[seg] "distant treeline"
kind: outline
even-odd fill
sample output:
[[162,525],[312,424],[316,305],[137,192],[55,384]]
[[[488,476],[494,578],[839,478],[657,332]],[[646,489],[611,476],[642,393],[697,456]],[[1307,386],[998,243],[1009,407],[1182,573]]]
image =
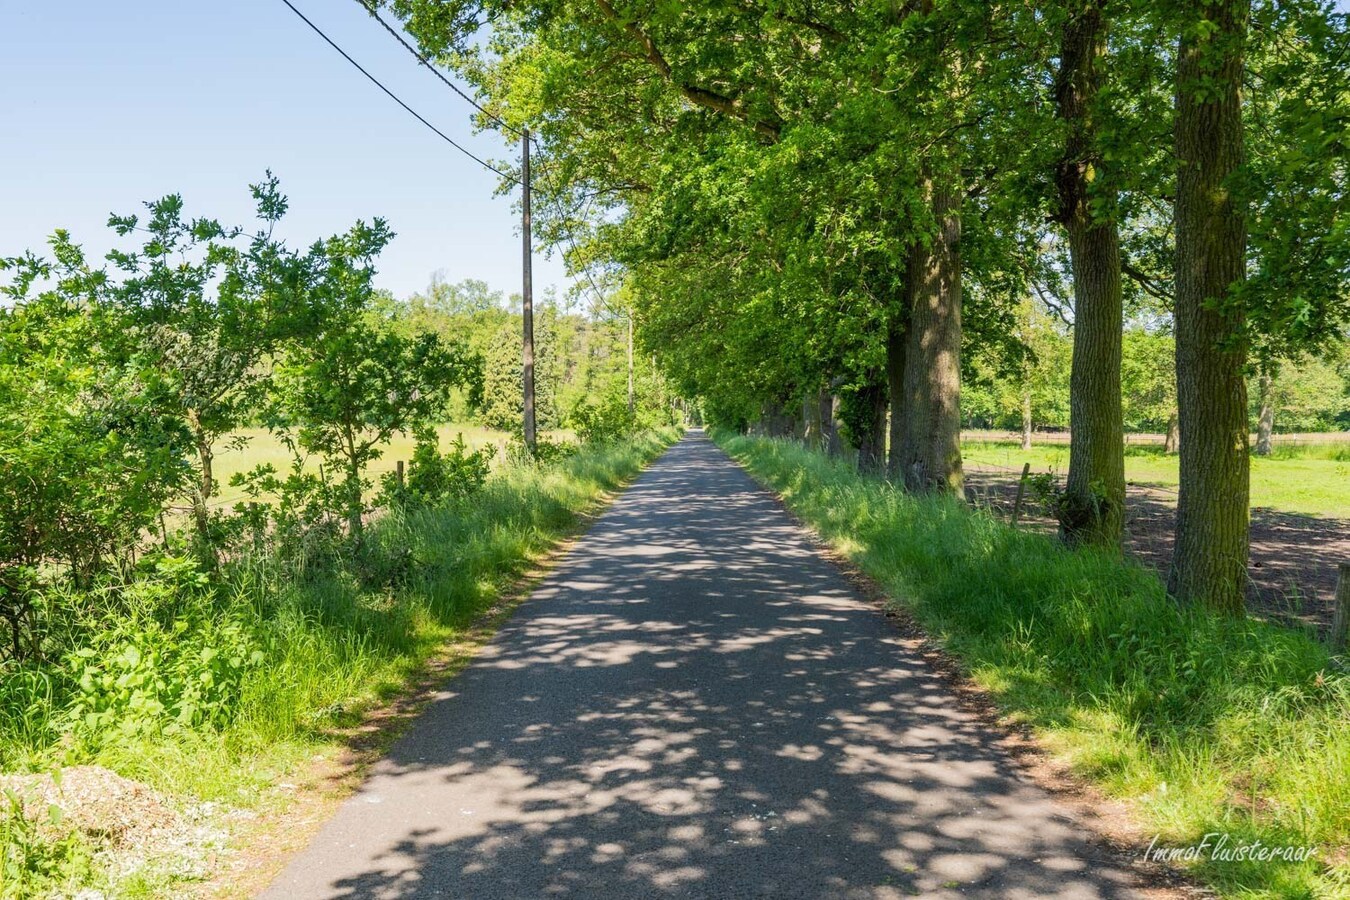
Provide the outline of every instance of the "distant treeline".
[[[1067,430],[1070,425],[1070,382],[1073,330],[1037,306],[1026,304],[1019,312],[1019,343],[1010,354],[974,356],[967,363],[961,406],[965,426],[974,428]],[[1276,433],[1350,431],[1350,345],[1339,344],[1326,353],[1274,361],[1247,378],[1251,431],[1258,435],[1264,424]],[[1122,411],[1125,431],[1163,433],[1176,426],[1177,413],[1175,340],[1167,330],[1139,322],[1124,329],[1122,337]]]

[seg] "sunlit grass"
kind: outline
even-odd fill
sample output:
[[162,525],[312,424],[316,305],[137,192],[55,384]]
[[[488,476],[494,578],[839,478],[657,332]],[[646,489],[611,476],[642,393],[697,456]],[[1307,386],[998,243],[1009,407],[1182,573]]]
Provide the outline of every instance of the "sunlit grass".
[[[1278,446],[1270,458],[1251,457],[1251,504],[1253,508],[1269,508],[1280,512],[1336,518],[1350,518],[1350,446],[1333,442]],[[1069,447],[1062,443],[1034,443],[1031,450],[1024,452],[1016,441],[967,441],[962,446],[963,458],[975,467],[995,467],[1008,470],[1010,477],[1015,477],[1024,463],[1031,462],[1032,472],[1054,472],[1065,476],[1069,462]],[[1129,483],[1176,490],[1179,480],[1179,464],[1177,455],[1162,453],[1160,447],[1150,444],[1132,446],[1125,455],[1125,474]]]
[[[244,497],[243,490],[229,486],[230,478],[235,474],[249,471],[260,465],[270,464],[283,473],[289,470],[293,458],[290,451],[277,436],[262,428],[246,428],[237,431],[223,440],[215,460],[214,473],[219,484],[218,503],[230,504]],[[441,449],[445,451],[458,435],[470,450],[491,444],[498,448],[498,463],[504,458],[504,449],[511,438],[508,432],[488,429],[478,425],[453,423],[437,426]],[[373,483],[378,484],[381,476],[394,470],[398,461],[408,461],[412,455],[415,440],[408,434],[396,434],[382,449],[381,456],[369,465],[368,473]],[[549,438],[573,440],[575,435],[569,429],[544,432]],[[319,461],[311,457],[306,466],[312,471],[318,471]]]
[[1127,801],[1146,832],[1173,846],[1197,843],[1207,832],[1226,832],[1236,841],[1318,847],[1317,857],[1305,863],[1205,862],[1196,871],[1229,897],[1345,897],[1350,893],[1350,679],[1336,672],[1326,650],[1303,635],[1265,623],[1221,618],[1173,604],[1153,573],[1103,553],[1066,550],[1045,536],[1016,530],[953,499],[912,497],[792,443],[719,435],[720,442],[760,480],[782,495],[791,508],[873,577],[970,671],[1009,717],[1031,724],[1051,750],[1105,790]]

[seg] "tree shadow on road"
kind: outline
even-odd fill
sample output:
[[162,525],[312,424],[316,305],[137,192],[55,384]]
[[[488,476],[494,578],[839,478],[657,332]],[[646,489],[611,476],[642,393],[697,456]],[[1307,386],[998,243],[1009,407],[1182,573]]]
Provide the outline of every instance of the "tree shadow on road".
[[1037,788],[1023,780],[986,731],[873,608],[862,602],[767,495],[705,440],[678,444],[607,513],[468,670],[452,682],[300,858],[274,884],[268,896],[365,898],[702,897],[883,898],[913,896],[1129,897],[1136,877]]

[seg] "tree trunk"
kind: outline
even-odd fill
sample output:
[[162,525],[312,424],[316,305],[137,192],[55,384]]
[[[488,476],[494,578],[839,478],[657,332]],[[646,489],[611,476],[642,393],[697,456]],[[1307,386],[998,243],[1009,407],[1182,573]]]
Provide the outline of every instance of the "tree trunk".
[[765,432],[769,437],[779,439],[796,437],[796,418],[789,408],[779,401],[774,401],[765,406],[762,416]]
[[348,517],[349,535],[354,545],[360,545],[363,535],[363,505],[362,500],[359,468],[353,464],[349,464],[347,473]]
[[1032,413],[1032,398],[1030,390],[1022,392],[1022,429],[1021,450],[1026,451],[1032,450],[1032,430],[1033,426]]
[[903,450],[905,350],[906,293],[901,299],[901,309],[892,311],[888,324],[886,349],[887,353],[886,369],[890,416],[889,423],[889,449],[887,463],[887,476],[895,484],[904,484]]
[[803,401],[805,425],[805,443],[811,450],[819,450],[823,443],[823,423],[822,406],[819,395],[808,394]]
[[1179,450],[1180,441],[1179,422],[1177,414],[1173,413],[1169,418],[1164,441],[1164,452],[1168,454],[1177,453]]
[[866,416],[863,432],[856,436],[858,441],[858,471],[869,474],[883,474],[885,470],[885,457],[887,390],[884,384],[877,381],[860,390],[856,399]]
[[[1070,545],[1091,544],[1119,549],[1122,541],[1125,492],[1121,375],[1123,313],[1119,237],[1113,209],[1114,191],[1099,186],[1105,181],[1094,110],[1100,85],[1099,62],[1107,51],[1107,30],[1098,0],[1088,0],[1064,25],[1056,90],[1058,116],[1068,125],[1064,153],[1057,170],[1058,218],[1066,230],[1070,252],[1074,294],[1074,334],[1070,380],[1070,459],[1065,491],[1060,506],[1060,535]],[[1093,200],[1106,202],[1106,216],[1094,214]]]
[[213,450],[210,439],[196,410],[189,410],[187,418],[198,457],[198,482],[193,492],[192,499],[194,525],[196,532],[197,554],[207,569],[214,570],[218,563],[211,531],[209,505],[214,493],[215,484],[213,474]]
[[346,498],[349,537],[354,547],[359,547],[363,537],[363,503],[360,467],[357,460],[357,452],[355,446],[355,435],[349,432],[344,437],[347,460],[345,464],[346,476],[344,491]]
[[1175,200],[1176,266],[1175,322],[1180,446],[1180,480],[1175,543],[1168,588],[1182,602],[1196,602],[1233,615],[1243,614],[1249,535],[1248,409],[1244,373],[1246,348],[1242,338],[1243,312],[1232,302],[1230,289],[1244,278],[1246,231],[1242,211],[1230,196],[1228,180],[1243,160],[1242,86],[1243,48],[1251,0],[1215,0],[1189,5],[1203,21],[1184,23],[1178,54],[1176,114],[1177,195]]
[[935,186],[930,179],[925,187],[938,228],[931,242],[913,245],[907,265],[906,304],[910,316],[905,338],[900,464],[906,487],[915,492],[943,492],[963,495],[963,477],[960,444],[960,362],[961,328],[960,193],[951,186]]
[[1272,448],[1272,438],[1274,419],[1273,399],[1272,395],[1273,379],[1269,371],[1262,371],[1259,380],[1260,405],[1255,453],[1259,456],[1266,457],[1270,456]]
[[822,402],[828,404],[825,411],[826,420],[828,424],[827,445],[828,455],[836,458],[842,455],[842,441],[840,433],[840,412],[841,398],[836,394],[827,394],[822,394]]

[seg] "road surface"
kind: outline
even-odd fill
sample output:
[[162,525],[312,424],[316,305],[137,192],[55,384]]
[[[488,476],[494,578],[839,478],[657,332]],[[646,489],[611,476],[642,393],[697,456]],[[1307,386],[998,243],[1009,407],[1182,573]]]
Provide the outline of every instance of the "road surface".
[[613,504],[468,668],[452,681],[264,896],[278,900],[313,898],[808,898],[812,900],[897,897],[1096,898],[1134,897],[1130,870],[1092,844],[1064,808],[1016,773],[985,728],[966,712],[874,607],[865,603],[773,500],[700,432],[690,432]]

